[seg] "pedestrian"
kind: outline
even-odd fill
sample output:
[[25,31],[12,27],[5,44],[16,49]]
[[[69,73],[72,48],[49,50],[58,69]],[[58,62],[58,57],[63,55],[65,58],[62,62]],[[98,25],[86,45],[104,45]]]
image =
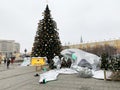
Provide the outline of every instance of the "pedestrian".
[[15,57],[11,57],[11,64],[13,64],[14,63]]
[[5,56],[4,59],[4,64],[6,64],[6,60],[7,61]]
[[7,58],[7,69],[9,69],[10,62],[10,58]]
[[0,53],[0,65],[2,62],[2,55]]

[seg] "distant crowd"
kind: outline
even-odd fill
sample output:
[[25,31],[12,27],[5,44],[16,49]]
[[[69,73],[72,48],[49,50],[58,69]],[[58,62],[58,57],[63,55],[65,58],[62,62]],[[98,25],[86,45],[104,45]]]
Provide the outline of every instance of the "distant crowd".
[[0,64],[1,64],[3,60],[5,66],[6,64],[7,66],[7,70],[9,67],[10,63],[13,64],[15,60],[15,57],[4,57],[3,59],[1,55],[0,57]]

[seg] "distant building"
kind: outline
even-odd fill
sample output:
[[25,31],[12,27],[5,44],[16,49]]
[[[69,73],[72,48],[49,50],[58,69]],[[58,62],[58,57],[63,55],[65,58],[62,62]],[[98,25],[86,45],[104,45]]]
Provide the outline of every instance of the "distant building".
[[0,52],[1,54],[6,56],[9,57],[15,53],[20,53],[20,44],[15,42],[14,40],[0,40]]
[[116,48],[117,49],[117,53],[120,53],[120,39],[118,39],[114,40],[102,41],[95,42],[83,43],[71,45],[67,45],[63,47],[64,49],[69,48],[75,48],[87,50],[87,49],[97,47],[98,45],[102,45],[103,46],[108,45]]

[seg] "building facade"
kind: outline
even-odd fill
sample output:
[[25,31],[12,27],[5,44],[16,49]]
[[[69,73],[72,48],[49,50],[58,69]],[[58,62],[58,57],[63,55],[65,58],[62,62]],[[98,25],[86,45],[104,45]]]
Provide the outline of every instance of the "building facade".
[[15,42],[14,40],[0,40],[0,54],[4,55],[9,57],[15,53],[20,53],[20,44]]
[[84,43],[71,45],[67,45],[63,47],[64,49],[67,48],[74,48],[83,49],[87,50],[87,49],[96,47],[100,45],[104,46],[107,45],[114,47],[117,49],[117,53],[120,53],[120,39],[114,39],[116,40],[112,40],[104,41],[94,42]]

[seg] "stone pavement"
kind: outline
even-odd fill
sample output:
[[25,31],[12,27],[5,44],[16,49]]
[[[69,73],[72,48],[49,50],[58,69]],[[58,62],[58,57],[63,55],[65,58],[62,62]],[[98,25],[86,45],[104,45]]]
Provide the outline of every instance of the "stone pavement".
[[26,67],[15,67],[17,68],[7,70],[0,72],[0,90],[120,90],[120,82],[114,81],[109,81],[99,80],[91,78],[81,78],[77,77],[77,74],[71,75],[59,75],[57,80],[49,82],[48,82],[45,84],[40,84],[38,83],[39,79],[39,77],[35,77],[33,76],[37,73],[41,73],[44,71],[37,71],[36,73],[35,68],[36,67],[28,66]]
[[0,72],[8,70],[13,69],[19,66],[20,63],[14,63],[9,65],[9,69],[7,69],[7,65],[3,63],[1,64],[0,65]]

